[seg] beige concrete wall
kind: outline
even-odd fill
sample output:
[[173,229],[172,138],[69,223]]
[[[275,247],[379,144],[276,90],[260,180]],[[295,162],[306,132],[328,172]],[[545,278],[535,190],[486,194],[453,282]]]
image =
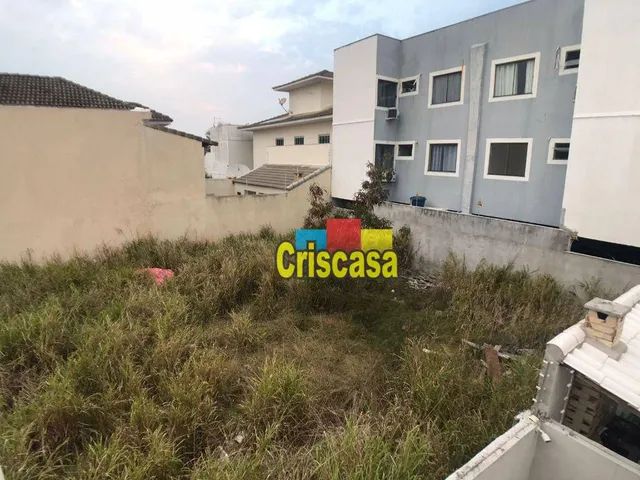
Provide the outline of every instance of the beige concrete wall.
[[[296,154],[289,155],[285,154],[289,158],[293,158],[284,163],[319,165],[325,165],[330,163],[330,145],[321,145],[322,148],[305,148],[311,146],[318,145],[318,134],[332,134],[332,127],[331,120],[313,122],[297,124],[254,131],[253,142],[254,169],[266,163],[279,164],[278,160],[282,160],[281,155],[274,151],[274,149],[292,147],[288,150],[299,150],[298,155],[299,160],[295,160]],[[294,146],[294,136],[305,136],[305,146]],[[284,147],[275,147],[275,138],[284,138]]]
[[236,194],[233,182],[231,179],[206,179],[205,182],[206,195],[223,196],[232,196]]
[[102,242],[113,243],[146,226],[149,210],[147,192],[152,182],[144,153],[144,140],[141,122],[149,114],[120,111],[26,107],[0,107],[0,163],[3,173],[0,177],[0,256],[4,259],[16,259],[28,249],[38,252],[69,251],[75,247],[82,249]]
[[[183,236],[215,239],[232,232],[257,230],[261,224],[270,223],[276,228],[287,230],[298,226],[307,208],[307,188],[303,186],[293,192],[270,199],[205,196],[202,147],[197,141],[144,127],[141,120],[150,114],[124,111],[25,107],[0,107],[0,213],[0,260],[18,261],[30,250],[35,260],[57,253],[65,257],[76,251],[91,251],[101,244],[117,245],[141,235],[150,234],[169,239]],[[317,178],[328,186],[330,175],[328,171]]]
[[327,81],[323,81],[314,84],[293,90],[289,92],[289,110],[294,114],[298,114],[322,110],[328,108],[332,105],[332,82]]
[[331,144],[306,144],[304,145],[297,145],[273,146],[267,148],[267,163],[271,164],[316,165],[325,165],[330,163],[331,148]]
[[269,225],[277,232],[283,233],[302,226],[308,207],[309,186],[315,182],[330,193],[331,170],[328,169],[292,190],[280,195],[252,195],[233,197],[216,197],[208,196],[206,200],[206,238],[217,239],[233,233],[255,233],[263,226]]

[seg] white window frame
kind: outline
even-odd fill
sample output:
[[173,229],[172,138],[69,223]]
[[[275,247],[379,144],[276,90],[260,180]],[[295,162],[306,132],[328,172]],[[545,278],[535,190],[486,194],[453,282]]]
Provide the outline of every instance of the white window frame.
[[[439,139],[437,140],[428,140],[426,144],[425,164],[424,171],[424,175],[434,176],[455,177],[459,177],[460,165],[461,139]],[[429,159],[431,147],[432,144],[457,144],[456,167],[455,172],[447,172],[429,171]]]
[[[398,108],[399,98],[399,94],[400,79],[381,75],[376,75],[376,83],[374,104],[376,110],[388,111],[391,108]],[[396,102],[395,107],[383,107],[377,105],[378,95],[378,80],[385,80],[387,81],[396,82]]]
[[[535,98],[537,95],[537,89],[541,52],[533,52],[531,53],[498,59],[493,60],[491,64],[491,74],[490,79],[489,102],[509,101],[514,100],[519,100]],[[528,94],[495,97],[495,77],[496,67],[501,64],[530,59],[534,59],[534,67],[532,89],[532,93]]]
[[[401,141],[399,142],[395,142],[394,158],[397,160],[414,160],[415,156],[416,146],[417,142],[415,141]],[[400,156],[399,153],[399,146],[402,145],[412,145],[412,155],[410,156]]]
[[[405,97],[417,95],[419,94],[420,80],[420,74],[414,76],[402,78],[398,80],[398,97]],[[410,81],[415,79],[416,85],[416,90],[412,92],[402,93],[402,83],[406,81]]]
[[[486,143],[484,163],[484,174],[482,178],[492,180],[501,180],[523,182],[527,182],[529,178],[532,154],[532,150],[533,138],[487,138]],[[489,166],[490,148],[493,143],[528,143],[525,169],[525,176],[521,177],[502,175],[490,175],[488,172]]]
[[[438,71],[430,72],[429,77],[429,85],[428,108],[440,108],[461,105],[464,103],[465,75],[464,65],[454,67],[447,69]],[[458,73],[456,72],[461,72],[461,83],[460,100],[456,102],[452,102],[436,104],[432,103],[433,90],[433,86],[434,78],[438,76],[454,73]]]
[[547,164],[558,165],[567,165],[568,160],[557,160],[553,159],[553,155],[556,143],[566,143],[570,144],[570,138],[550,138],[549,143],[548,149]]
[[[322,134],[318,134],[318,144],[330,144],[331,142],[331,134],[329,133],[320,133]],[[321,143],[319,138],[323,136],[328,136],[329,138],[329,142],[325,143]]]
[[[293,145],[296,146],[304,146],[305,144],[305,136],[303,135],[296,135],[295,137],[294,135],[294,140]],[[299,138],[302,138],[302,142],[301,144],[297,144],[295,140]]]
[[[275,139],[274,146],[279,147],[279,146],[283,146],[285,145],[284,141],[284,137],[276,137]],[[278,140],[282,140],[282,145],[278,145]]]
[[565,68],[566,56],[566,52],[576,50],[581,50],[581,44],[574,44],[576,45],[564,46],[560,50],[559,75],[563,75],[576,74],[578,73],[579,68],[567,69]]

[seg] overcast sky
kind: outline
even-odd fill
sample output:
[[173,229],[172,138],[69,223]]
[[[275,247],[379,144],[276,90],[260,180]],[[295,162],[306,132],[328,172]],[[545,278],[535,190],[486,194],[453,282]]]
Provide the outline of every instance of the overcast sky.
[[139,102],[174,117],[174,127],[202,135],[215,119],[238,123],[256,121],[281,112],[273,86],[322,69],[332,69],[334,48],[374,33],[404,38],[520,2],[516,0],[329,0],[318,2],[279,0],[256,1],[252,0],[0,0],[0,71],[61,76],[121,99]]

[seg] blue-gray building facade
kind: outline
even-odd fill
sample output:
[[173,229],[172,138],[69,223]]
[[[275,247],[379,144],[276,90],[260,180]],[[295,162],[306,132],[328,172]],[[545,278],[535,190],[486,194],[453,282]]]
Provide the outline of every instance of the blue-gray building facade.
[[[376,96],[373,107],[373,143],[371,160],[389,168],[392,154],[395,180],[390,183],[390,200],[408,204],[412,195],[426,196],[426,206],[553,226],[561,225],[563,194],[579,62],[584,0],[534,0],[460,23],[402,40],[376,35],[375,48]],[[350,74],[347,68],[335,69],[336,82],[346,84]],[[360,121],[344,115],[344,125]],[[334,176],[340,161],[353,161],[334,158]],[[397,86],[395,99],[393,95],[394,81]],[[335,55],[346,55],[338,48]]]

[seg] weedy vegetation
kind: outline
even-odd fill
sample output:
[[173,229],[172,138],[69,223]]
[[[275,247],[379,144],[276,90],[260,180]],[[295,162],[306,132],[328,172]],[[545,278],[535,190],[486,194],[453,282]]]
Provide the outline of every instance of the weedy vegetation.
[[[282,237],[265,228],[257,235],[236,235],[217,242],[136,240],[117,249],[105,248],[96,254],[45,263],[0,264],[0,462],[7,479],[164,479],[168,478],[219,479],[436,479],[444,477],[513,423],[514,414],[530,405],[544,341],[577,319],[581,302],[550,278],[505,267],[482,265],[471,271],[453,257],[436,274],[436,285],[426,290],[412,290],[404,280],[283,280],[275,273],[274,252]],[[536,353],[503,363],[504,375],[499,383],[488,378],[479,354],[462,344],[461,340],[531,349]],[[144,267],[173,268],[176,276],[159,287],[137,269]]]

